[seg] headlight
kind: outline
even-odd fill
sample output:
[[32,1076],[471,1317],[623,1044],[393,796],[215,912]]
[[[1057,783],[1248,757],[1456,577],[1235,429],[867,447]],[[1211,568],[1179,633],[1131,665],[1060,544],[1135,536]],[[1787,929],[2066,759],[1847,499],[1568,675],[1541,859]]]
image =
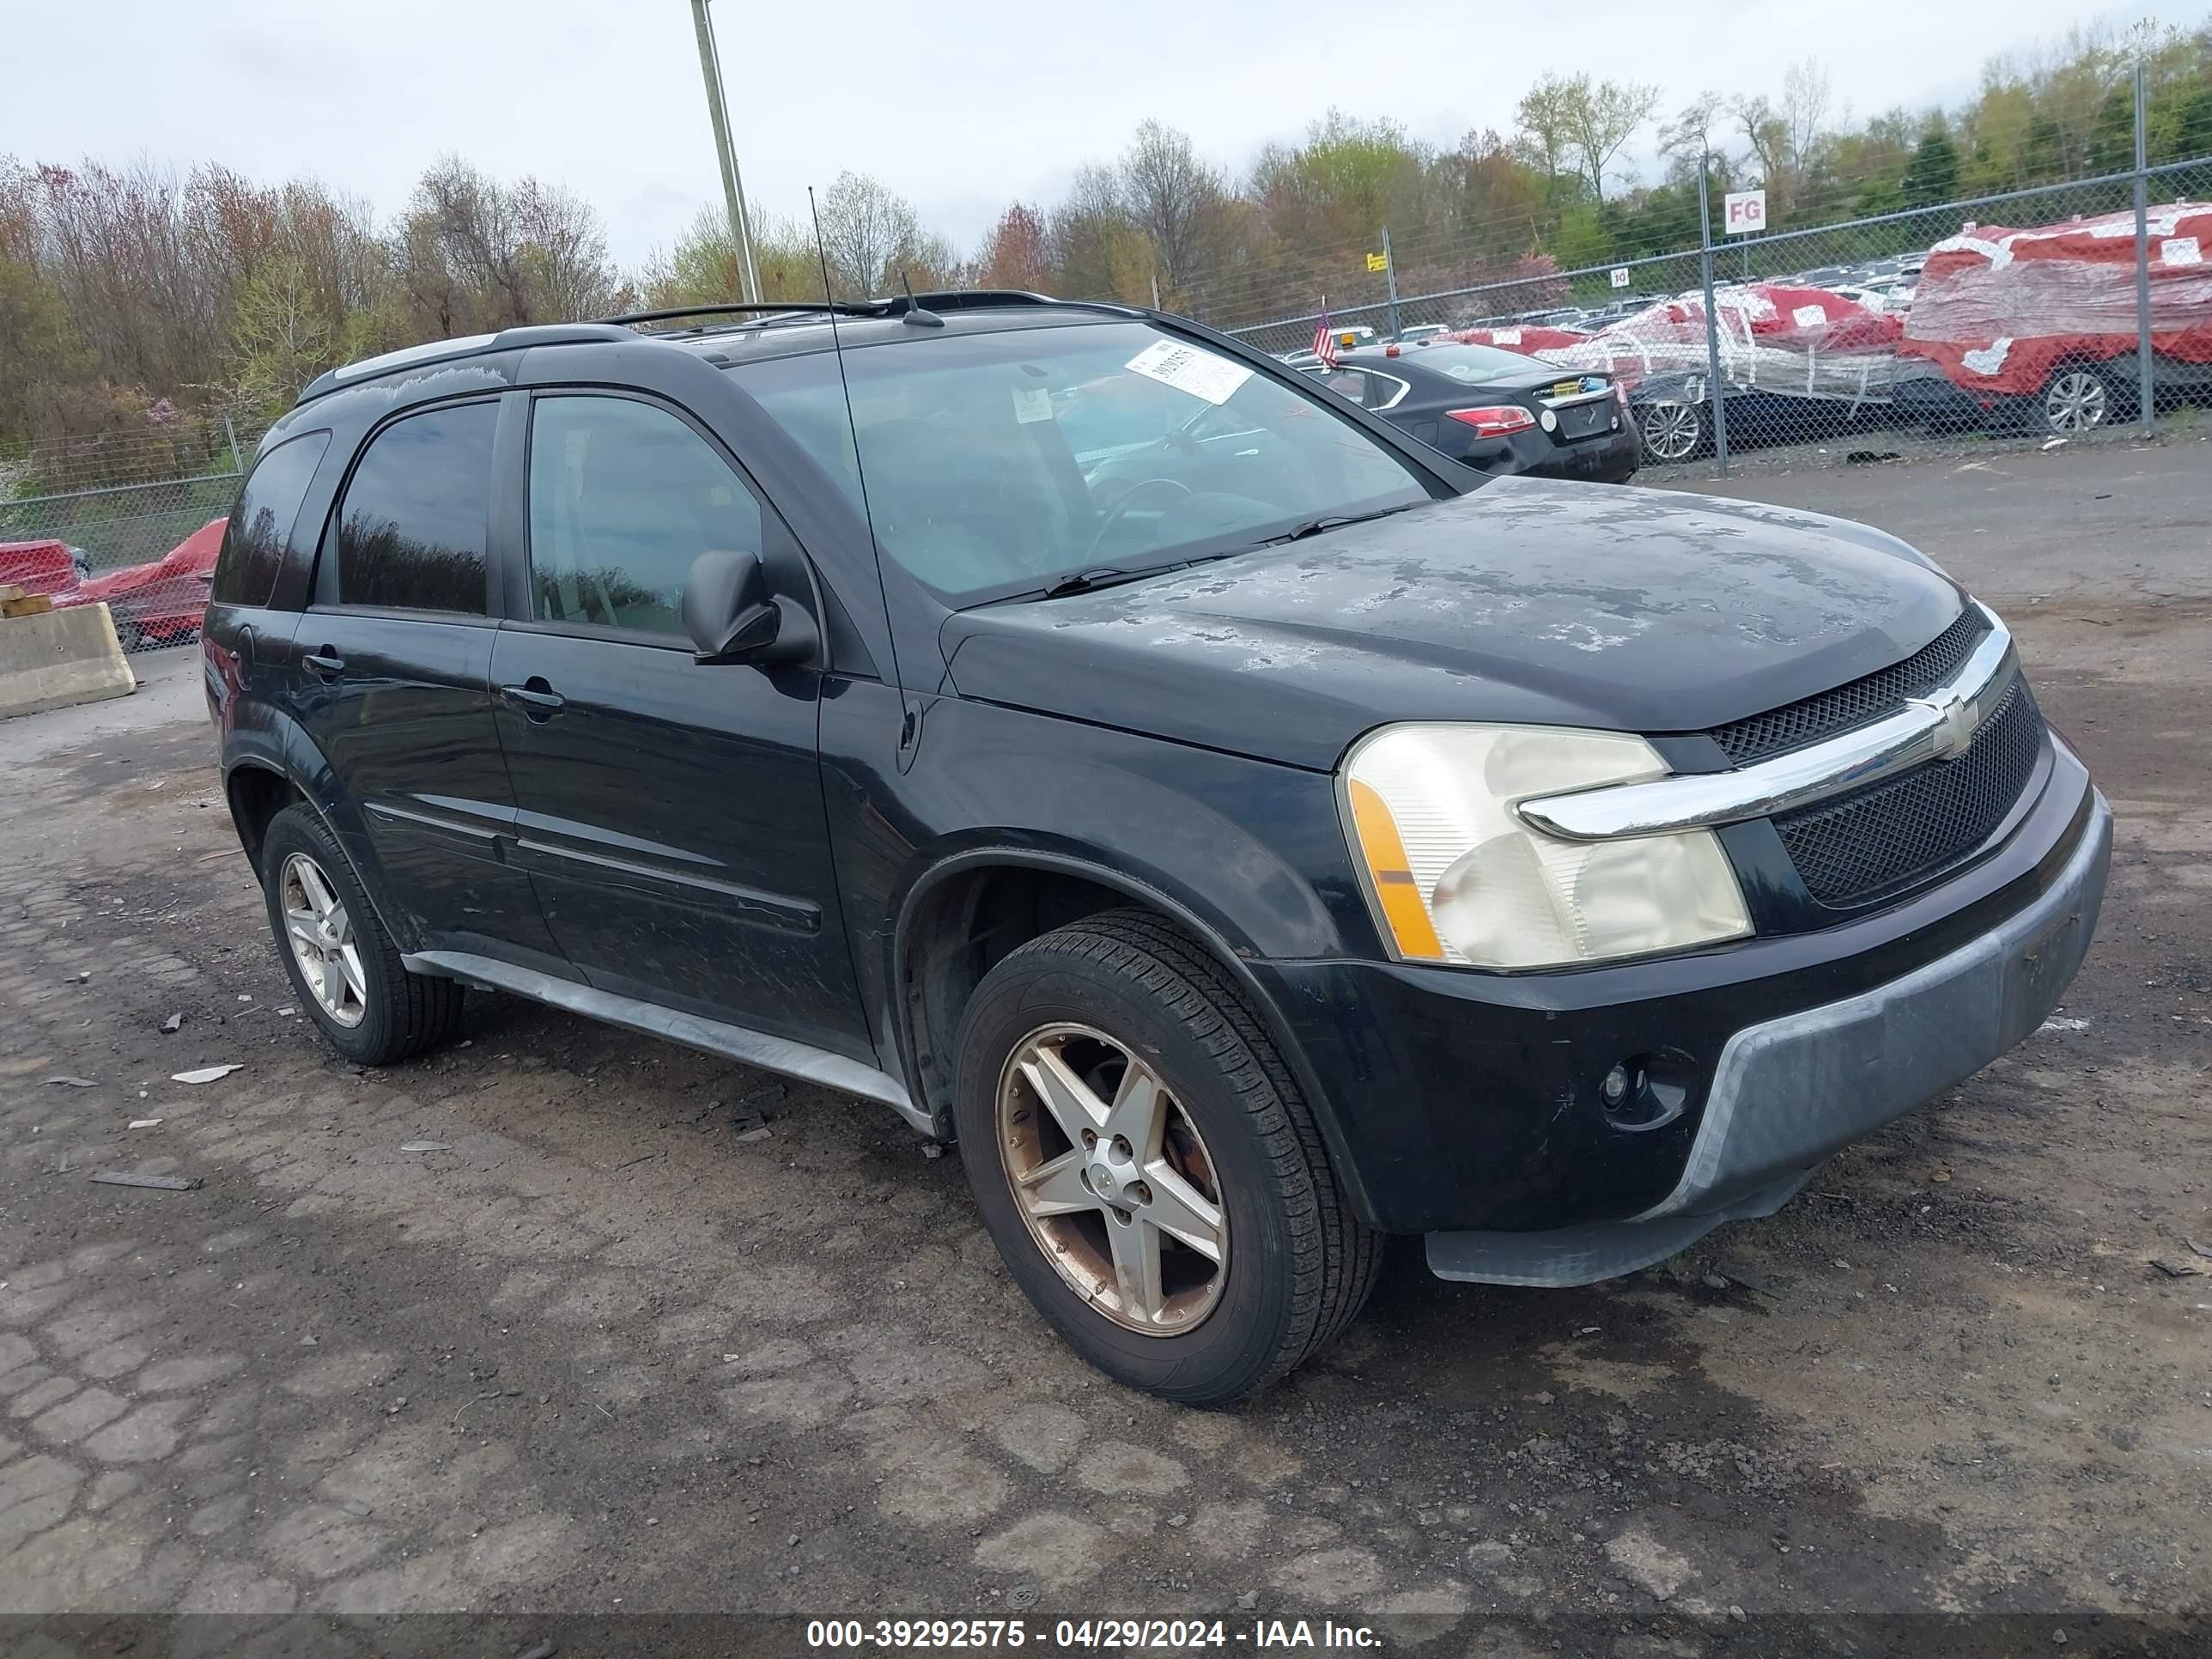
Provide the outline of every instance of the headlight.
[[1356,744],[1343,769],[1348,836],[1369,876],[1370,900],[1385,937],[1399,959],[1509,969],[1561,965],[1661,951],[1747,935],[1752,931],[1734,871],[1711,830],[1589,842],[1562,841],[1535,830],[1513,810],[1521,799],[1664,777],[1669,770],[1649,744],[1632,735],[1559,728],[1454,724],[1394,726]]

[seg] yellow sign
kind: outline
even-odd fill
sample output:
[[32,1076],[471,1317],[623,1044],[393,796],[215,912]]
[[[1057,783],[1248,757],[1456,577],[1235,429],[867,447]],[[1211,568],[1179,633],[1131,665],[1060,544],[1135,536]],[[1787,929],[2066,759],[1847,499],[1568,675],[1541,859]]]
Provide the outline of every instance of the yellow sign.
[[1370,272],[1381,273],[1387,270],[1389,262],[1386,255],[1380,252],[1368,252],[1365,257],[1367,269]]

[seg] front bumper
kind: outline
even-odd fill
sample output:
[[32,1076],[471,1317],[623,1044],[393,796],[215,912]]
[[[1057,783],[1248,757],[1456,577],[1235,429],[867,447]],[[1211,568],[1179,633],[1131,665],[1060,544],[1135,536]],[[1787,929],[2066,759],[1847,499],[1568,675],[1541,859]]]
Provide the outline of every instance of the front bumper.
[[[2084,935],[2104,874],[2109,817],[2078,758],[2054,737],[2014,813],[1991,842],[1931,886],[1850,919],[1659,958],[1515,975],[1367,960],[1255,961],[1248,964],[1329,1143],[1332,1161],[1361,1218],[1383,1232],[1523,1237],[1628,1224],[1649,1249],[1662,1226],[1687,1242],[1729,1207],[1784,1201],[1759,1182],[1795,1178],[1794,1155],[1813,1161],[1868,1127],[1905,1112],[2018,1038],[2017,1018],[1958,1054],[1960,1070],[1935,1079],[1886,1072],[1872,1105],[1771,1158],[1759,1152],[1751,1117],[1721,1092],[1726,1077],[1740,1073],[1755,1098],[1774,1060],[1747,1070],[1760,1029],[1790,1030],[1816,1012],[1875,998],[2059,906],[2070,913],[2087,881]],[[1615,1063],[1648,1059],[1688,1079],[1686,1097],[1674,1115],[1631,1129],[1604,1111],[1601,1084]],[[1725,1163],[1698,1174],[1716,1154],[1705,1127],[1709,1109],[1729,1116]],[[2063,975],[2031,983],[2021,997],[2057,996]]]
[[1440,1277],[1514,1285],[1576,1285],[1632,1271],[1672,1255],[1724,1221],[1771,1213],[1796,1193],[1821,1160],[1977,1072],[2038,1028],[2071,982],[2094,933],[2112,850],[2112,815],[2101,797],[2093,795],[2090,823],[2058,878],[2039,899],[1990,930],[1915,971],[1851,997],[1747,1027],[1729,1039],[1717,1065],[1697,1134],[1680,1179],[1666,1198],[1634,1219],[1538,1233],[1435,1232],[1426,1241],[1430,1266]]

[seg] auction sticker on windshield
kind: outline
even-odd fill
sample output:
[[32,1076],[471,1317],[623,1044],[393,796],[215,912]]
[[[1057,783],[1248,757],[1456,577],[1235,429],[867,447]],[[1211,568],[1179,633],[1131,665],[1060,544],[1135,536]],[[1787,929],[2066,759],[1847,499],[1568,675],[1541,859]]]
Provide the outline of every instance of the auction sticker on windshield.
[[1127,369],[1193,395],[1217,406],[1223,404],[1253,375],[1253,371],[1196,347],[1176,341],[1161,340],[1146,348],[1125,365]]

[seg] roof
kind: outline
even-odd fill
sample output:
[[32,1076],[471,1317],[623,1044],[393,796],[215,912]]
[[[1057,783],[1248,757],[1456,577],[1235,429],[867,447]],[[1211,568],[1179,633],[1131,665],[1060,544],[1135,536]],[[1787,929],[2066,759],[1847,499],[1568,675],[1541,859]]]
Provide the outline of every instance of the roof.
[[340,388],[425,365],[453,363],[511,349],[574,343],[661,343],[691,350],[724,366],[737,361],[796,355],[830,349],[834,314],[837,343],[854,348],[915,337],[921,327],[971,333],[1079,324],[1106,316],[1134,319],[1148,314],[1138,309],[1104,302],[1068,301],[1013,290],[956,290],[854,304],[722,305],[642,313],[587,322],[530,325],[418,344],[343,365],[322,374],[301,393],[300,404]]

